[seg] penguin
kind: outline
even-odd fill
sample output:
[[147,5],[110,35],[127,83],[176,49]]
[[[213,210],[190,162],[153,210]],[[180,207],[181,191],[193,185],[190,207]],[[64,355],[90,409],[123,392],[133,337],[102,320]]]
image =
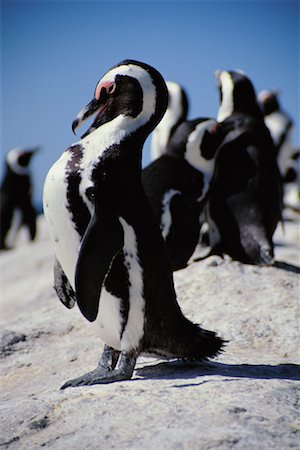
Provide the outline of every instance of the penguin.
[[186,267],[199,241],[200,228],[204,222],[204,210],[214,169],[215,153],[218,146],[217,121],[210,118],[200,118],[192,120],[186,120],[177,127],[170,139],[163,155],[148,165],[142,172],[142,178],[143,186],[152,206],[154,213],[158,220],[166,245],[171,265],[173,271],[179,270]]
[[272,237],[278,223],[281,219],[282,207],[282,186],[280,174],[276,160],[276,153],[271,136],[265,124],[261,110],[258,104],[255,91],[252,83],[245,73],[240,71],[217,71],[216,77],[220,92],[220,105],[217,117],[219,123],[218,132],[220,136],[221,143],[217,151],[214,174],[211,187],[208,209],[210,232],[210,238],[213,253],[226,254],[235,259],[247,264],[268,265],[274,263],[274,249]]
[[7,152],[5,160],[5,171],[1,186],[1,206],[0,249],[4,250],[12,247],[15,236],[19,229],[23,226],[27,228],[29,232],[29,237],[32,242],[36,238],[36,221],[37,213],[32,201],[32,184],[30,170],[30,164],[32,157],[38,150],[38,148],[31,148],[27,149],[17,148],[13,148]]
[[176,129],[182,122],[186,120],[188,114],[189,104],[187,93],[181,85],[173,81],[167,81],[166,83],[168,91],[168,104],[167,109],[162,119],[153,131],[151,139],[151,159],[152,161],[158,158],[165,153],[167,146],[169,140]]
[[133,60],[125,60],[108,70],[96,85],[93,99],[77,116],[72,125],[74,131],[87,119],[96,114],[95,119],[80,140],[67,149],[49,171],[45,181],[43,199],[44,209],[55,251],[54,276],[55,289],[59,298],[68,309],[77,304],[84,317],[91,322],[95,322],[99,336],[104,343],[104,349],[97,368],[65,383],[61,389],[85,385],[103,384],[131,379],[137,358],[141,354],[154,354],[160,357],[199,360],[216,356],[222,349],[224,342],[215,332],[205,330],[184,316],[177,301],[172,273],[163,238],[141,181],[141,163],[143,143],[162,117],[167,105],[167,89],[162,76],[157,70],[147,64]]
[[293,210],[296,212],[300,212],[300,148],[293,148],[293,152],[287,164],[287,169],[283,180],[284,184],[284,206]]
[[277,92],[268,90],[263,90],[258,95],[258,100],[263,112],[265,123],[271,133],[277,154],[277,161],[282,177],[284,178],[288,169],[288,163],[293,154],[292,137],[293,125],[293,121],[285,111],[283,111],[280,105]]
[[273,139],[277,155],[277,161],[283,181],[284,193],[284,205],[293,207],[295,209],[300,209],[300,179],[299,156],[299,151],[295,149],[292,142],[293,126],[293,121],[289,115],[283,110],[279,101],[279,92],[270,90],[263,90],[258,95],[258,100],[263,112],[265,123],[269,130]]

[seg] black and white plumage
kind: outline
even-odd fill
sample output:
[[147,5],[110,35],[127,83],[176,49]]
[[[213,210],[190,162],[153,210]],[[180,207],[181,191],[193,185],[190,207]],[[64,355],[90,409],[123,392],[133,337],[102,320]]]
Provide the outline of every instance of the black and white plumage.
[[279,170],[276,161],[276,154],[270,133],[264,123],[262,114],[256,99],[256,94],[251,82],[244,73],[235,71],[220,71],[216,75],[220,90],[220,106],[217,119],[221,122],[218,129],[222,140],[216,159],[214,176],[210,193],[209,208],[210,238],[214,252],[225,253],[236,259],[246,263],[261,264],[271,264],[274,256],[272,236],[281,217],[282,203],[282,188]]
[[23,148],[14,148],[7,152],[5,163],[5,171],[1,186],[1,208],[0,231],[0,249],[7,249],[13,246],[15,236],[19,229],[23,226],[28,229],[30,240],[34,240],[36,233],[36,221],[37,213],[32,201],[32,184],[30,168],[30,163],[33,155],[37,152],[38,148],[21,149]]
[[293,121],[286,112],[282,110],[278,98],[278,94],[274,91],[263,90],[258,95],[258,100],[261,106],[263,112],[265,123],[271,134],[277,154],[277,161],[282,177],[284,178],[288,170],[289,161],[293,154],[292,136],[293,126]]
[[82,313],[90,321],[97,321],[100,339],[106,344],[97,369],[66,383],[63,387],[106,383],[131,378],[137,357],[141,353],[150,353],[168,357],[200,359],[216,355],[224,342],[212,332],[204,330],[184,317],[177,302],[172,275],[163,239],[141,182],[141,155],[144,141],[164,114],[167,103],[167,90],[163,78],[155,69],[143,63],[127,59],[109,70],[97,84],[94,99],[79,114],[73,124],[74,129],[96,112],[96,118],[81,140],[67,149],[50,170],[45,181],[44,194],[44,212],[49,225],[56,255],[55,274],[56,290],[61,301],[68,307],[73,307],[76,301]]
[[166,83],[168,91],[168,105],[165,113],[162,119],[153,131],[151,139],[151,159],[154,160],[163,155],[167,149],[168,143],[176,129],[182,122],[186,120],[189,106],[187,93],[183,87],[177,83],[172,81],[167,81]]
[[217,122],[213,119],[201,118],[182,122],[176,129],[170,139],[162,156],[154,161],[142,171],[143,186],[152,206],[155,215],[158,219],[166,245],[173,271],[181,269],[186,266],[188,261],[194,252],[199,240],[199,232],[204,219],[202,215],[214,169],[215,153],[218,146]]
[[277,160],[279,168],[284,184],[284,205],[300,210],[300,165],[299,150],[294,148],[292,136],[293,132],[293,122],[291,118],[282,108],[278,98],[278,92],[270,90],[263,90],[258,95],[258,100],[261,106],[264,116],[265,123],[271,134],[277,154]]

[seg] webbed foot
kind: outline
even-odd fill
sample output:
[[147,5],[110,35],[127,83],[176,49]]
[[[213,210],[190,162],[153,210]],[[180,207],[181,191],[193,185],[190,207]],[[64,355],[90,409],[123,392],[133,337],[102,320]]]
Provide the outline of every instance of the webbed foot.
[[137,355],[130,355],[124,352],[121,353],[118,369],[115,368],[119,357],[120,352],[113,349],[111,347],[105,346],[105,348],[98,366],[96,369],[77,378],[68,381],[60,388],[62,390],[68,387],[89,386],[97,384],[106,384],[118,381],[127,380],[131,379],[134,369],[137,357]]
[[104,376],[109,373],[109,369],[97,368],[96,369],[81,376],[77,378],[72,379],[63,384],[60,389],[63,390],[68,387],[78,387],[87,385],[95,378]]

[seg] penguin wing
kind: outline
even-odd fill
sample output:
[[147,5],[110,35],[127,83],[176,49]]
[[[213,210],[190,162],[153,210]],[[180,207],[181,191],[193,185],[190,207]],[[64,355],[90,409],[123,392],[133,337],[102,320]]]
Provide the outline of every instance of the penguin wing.
[[96,209],[83,238],[77,262],[75,277],[75,286],[77,302],[82,314],[91,322],[95,320],[98,313],[100,296],[103,283],[114,258],[123,247],[124,241],[124,236],[122,227],[117,216],[105,208],[101,208],[101,212]]
[[192,202],[183,195],[174,195],[170,201],[170,206],[169,204],[171,219],[171,225],[168,233],[166,237],[166,242],[172,268],[173,272],[187,266],[187,262],[193,253],[198,242],[200,229],[198,213],[197,212],[197,204]]
[[76,298],[75,293],[57,258],[55,258],[54,267],[54,288],[60,301],[69,309],[73,308],[76,302]]

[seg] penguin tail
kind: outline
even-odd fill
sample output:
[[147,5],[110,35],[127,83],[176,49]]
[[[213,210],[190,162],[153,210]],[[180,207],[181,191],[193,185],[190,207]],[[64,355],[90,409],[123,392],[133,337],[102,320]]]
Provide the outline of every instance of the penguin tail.
[[189,359],[204,360],[208,358],[213,358],[220,354],[223,350],[227,342],[220,337],[213,331],[207,330],[202,328],[198,325],[192,324],[193,328],[193,332],[191,337],[188,343],[187,342],[188,347]]
[[214,332],[202,328],[198,325],[191,322],[185,318],[182,330],[177,329],[177,336],[179,331],[181,338],[179,342],[177,341],[176,349],[174,353],[177,353],[176,357],[187,360],[196,361],[206,360],[206,359],[215,357],[222,352],[228,341],[225,341]]

